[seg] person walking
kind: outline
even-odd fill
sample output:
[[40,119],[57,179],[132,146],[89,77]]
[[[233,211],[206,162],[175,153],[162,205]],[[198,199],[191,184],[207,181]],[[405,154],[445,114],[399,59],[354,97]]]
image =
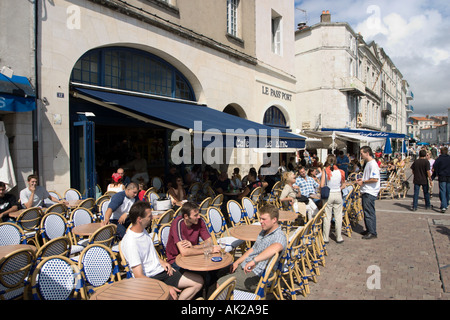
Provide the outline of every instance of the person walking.
[[442,147],[440,156],[436,160],[433,166],[432,181],[438,175],[439,189],[439,196],[441,204],[440,208],[442,213],[446,212],[450,198],[450,157],[448,154],[448,147]]
[[377,198],[380,188],[380,170],[374,158],[373,150],[368,146],[363,146],[360,150],[360,154],[365,163],[362,179],[357,179],[357,184],[361,187],[360,192],[361,193],[364,216],[365,227],[366,229],[363,233],[363,239],[367,240],[377,238],[376,223],[375,201]]
[[413,181],[414,187],[414,191],[412,211],[416,211],[417,210],[420,187],[422,187],[423,192],[425,200],[425,209],[431,209],[430,199],[429,186],[429,181],[431,181],[430,167],[430,163],[427,158],[427,150],[419,150],[419,159],[415,160],[410,167],[414,176]]
[[341,192],[341,189],[345,187],[345,177],[346,175],[344,170],[338,168],[337,163],[337,158],[333,155],[328,155],[325,165],[324,173],[321,176],[320,187],[322,188],[328,186],[330,189],[329,195],[325,209],[326,214],[323,223],[323,239],[325,243],[329,243],[329,237],[332,215],[334,214],[335,221],[336,243],[343,243],[342,232],[341,234],[342,226],[342,220],[343,200]]

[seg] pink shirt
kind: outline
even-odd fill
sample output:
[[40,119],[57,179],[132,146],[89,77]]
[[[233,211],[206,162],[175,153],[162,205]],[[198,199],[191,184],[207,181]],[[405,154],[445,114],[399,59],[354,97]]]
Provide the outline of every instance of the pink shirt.
[[204,240],[210,239],[210,235],[207,229],[205,222],[200,218],[197,225],[192,225],[190,229],[186,225],[182,217],[177,217],[171,224],[166,250],[167,260],[170,264],[174,263],[177,255],[180,253],[176,244],[182,240],[186,240],[190,241],[194,245],[198,245],[200,237]]

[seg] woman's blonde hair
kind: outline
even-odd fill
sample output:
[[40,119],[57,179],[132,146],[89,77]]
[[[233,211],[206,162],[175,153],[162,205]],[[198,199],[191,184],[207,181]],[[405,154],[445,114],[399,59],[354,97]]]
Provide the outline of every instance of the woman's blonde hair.
[[292,171],[285,171],[283,174],[282,179],[284,184],[286,183],[289,177],[289,175],[293,173]]
[[324,167],[330,166],[331,171],[335,170],[334,169],[334,165],[336,165],[337,161],[335,156],[331,154],[329,156],[328,154]]

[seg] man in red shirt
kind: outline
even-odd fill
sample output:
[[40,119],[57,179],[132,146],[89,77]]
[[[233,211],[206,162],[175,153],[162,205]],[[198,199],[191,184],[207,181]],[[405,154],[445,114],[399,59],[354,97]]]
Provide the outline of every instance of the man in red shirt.
[[[171,264],[173,268],[183,273],[186,271],[177,265],[175,261],[177,255],[180,254],[184,256],[199,255],[203,255],[203,247],[204,243],[212,245],[212,252],[215,253],[220,252],[220,247],[216,245],[213,245],[213,241],[207,229],[205,222],[200,216],[200,210],[198,205],[192,202],[185,202],[181,208],[180,216],[174,219],[171,224],[168,241],[166,247],[167,262]],[[212,272],[193,272],[196,273],[200,273],[204,278],[205,287],[208,289],[208,297],[216,287],[216,282],[219,277],[216,272],[210,271]],[[204,242],[200,244],[201,238]]]

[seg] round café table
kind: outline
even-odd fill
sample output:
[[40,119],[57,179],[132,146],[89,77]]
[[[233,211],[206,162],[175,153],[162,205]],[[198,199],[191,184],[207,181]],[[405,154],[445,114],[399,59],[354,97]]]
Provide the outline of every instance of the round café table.
[[278,221],[283,222],[291,222],[296,220],[294,219],[297,219],[299,215],[296,213],[292,211],[279,211],[279,217]]
[[91,223],[79,225],[73,228],[72,231],[75,235],[77,235],[81,237],[87,237],[91,235],[96,231],[102,227],[102,225],[99,221],[98,223]]
[[240,225],[230,228],[229,231],[230,235],[241,240],[248,241],[256,241],[257,238],[262,229],[261,225]]
[[13,252],[17,250],[26,248],[27,249],[31,249],[35,254],[37,250],[37,249],[35,246],[26,244],[19,244],[15,245],[12,245],[0,246],[0,259],[4,258],[4,257]]
[[[223,256],[219,253],[213,253],[207,259],[204,255],[182,256],[180,253],[176,258],[176,264],[180,267],[187,270],[194,271],[209,271],[218,270],[228,266],[233,263],[233,258],[231,254],[227,253]],[[215,262],[210,259],[213,257],[222,257],[222,260],[218,262]]]
[[169,300],[169,287],[164,282],[150,278],[131,278],[114,282],[99,289],[90,297],[90,300]]

